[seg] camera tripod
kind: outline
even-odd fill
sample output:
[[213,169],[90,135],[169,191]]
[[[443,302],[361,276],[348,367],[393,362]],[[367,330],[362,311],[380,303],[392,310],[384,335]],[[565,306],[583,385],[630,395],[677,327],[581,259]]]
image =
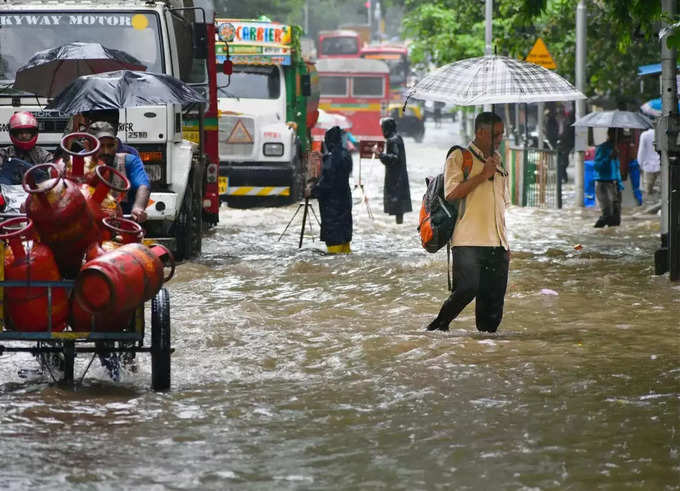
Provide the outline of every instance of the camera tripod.
[[283,236],[286,232],[301,209],[303,209],[303,214],[301,227],[299,239],[299,243],[298,248],[302,247],[303,238],[307,221],[309,221],[309,227],[311,232],[312,226],[312,222],[310,217],[309,210],[311,210],[311,215],[313,215],[318,225],[320,226],[320,222],[312,205],[309,201],[310,198],[306,197],[305,198],[304,202],[300,202],[296,210],[288,223],[282,232],[278,239],[279,242]]

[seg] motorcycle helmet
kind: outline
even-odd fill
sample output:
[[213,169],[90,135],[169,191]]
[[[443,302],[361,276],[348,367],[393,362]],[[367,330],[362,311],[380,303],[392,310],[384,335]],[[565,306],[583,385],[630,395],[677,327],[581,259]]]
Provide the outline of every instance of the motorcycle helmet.
[[[12,142],[16,147],[26,151],[30,150],[35,146],[38,136],[38,123],[33,114],[23,111],[25,112],[18,112],[12,115],[9,121],[9,128],[10,138]],[[30,130],[34,135],[27,141],[17,139],[17,134],[20,130]]]

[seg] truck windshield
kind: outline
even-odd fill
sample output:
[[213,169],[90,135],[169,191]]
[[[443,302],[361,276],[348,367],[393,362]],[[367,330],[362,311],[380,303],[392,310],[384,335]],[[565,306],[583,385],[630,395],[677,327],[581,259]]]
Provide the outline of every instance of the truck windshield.
[[280,72],[278,67],[269,65],[263,66],[239,65],[233,65],[233,71],[230,84],[227,87],[228,77],[222,73],[218,71],[217,84],[219,89],[217,94],[227,97],[231,97],[251,99],[279,99],[281,90],[280,83]]
[[157,15],[135,12],[102,11],[98,12],[45,12],[12,11],[0,14],[0,80],[6,84],[14,81],[17,69],[26,64],[36,52],[72,42],[92,42],[99,43],[106,47],[124,51],[141,61],[149,72],[164,73],[160,35]]
[[359,53],[359,43],[357,38],[351,37],[327,37],[322,40],[321,47],[321,53],[324,55],[351,55]]

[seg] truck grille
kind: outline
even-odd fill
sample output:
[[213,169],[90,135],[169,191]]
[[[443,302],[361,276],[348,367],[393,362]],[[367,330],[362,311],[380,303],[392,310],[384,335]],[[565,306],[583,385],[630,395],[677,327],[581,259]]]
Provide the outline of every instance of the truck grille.
[[64,117],[46,116],[38,115],[37,119],[39,127],[39,132],[44,133],[63,133],[67,126],[69,119],[68,117]]
[[222,116],[219,120],[219,153],[223,156],[243,156],[248,157],[252,156],[254,148],[255,132],[254,118],[234,116]]

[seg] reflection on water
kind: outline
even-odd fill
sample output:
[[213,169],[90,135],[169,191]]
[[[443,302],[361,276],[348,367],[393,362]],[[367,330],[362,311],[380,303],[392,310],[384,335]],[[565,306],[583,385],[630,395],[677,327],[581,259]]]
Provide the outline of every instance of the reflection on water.
[[[508,215],[513,253],[504,320],[496,336],[476,333],[473,305],[465,310],[448,333],[428,333],[423,330],[446,296],[446,254],[428,254],[419,246],[414,212],[399,226],[382,213],[382,165],[362,161],[362,175],[376,220],[370,222],[364,204],[355,205],[355,235],[350,256],[328,256],[318,239],[305,235],[302,249],[297,248],[301,215],[280,241],[276,241],[297,207],[222,211],[220,227],[206,239],[202,259],[180,266],[170,285],[174,344],[172,392],[158,395],[148,390],[150,374],[147,356],[140,355],[140,370],[114,385],[97,366],[74,392],[41,380],[23,381],[16,376],[17,368],[33,362],[28,355],[0,356],[0,436],[6,458],[2,474],[9,487],[164,487],[198,489],[680,489],[680,287],[653,275],[653,252],[658,243],[659,221],[634,209],[625,210],[621,228],[592,229],[597,213],[591,209],[543,210],[512,208]],[[406,141],[414,210],[424,190],[424,176],[438,172],[449,144],[443,128],[427,145]]]

